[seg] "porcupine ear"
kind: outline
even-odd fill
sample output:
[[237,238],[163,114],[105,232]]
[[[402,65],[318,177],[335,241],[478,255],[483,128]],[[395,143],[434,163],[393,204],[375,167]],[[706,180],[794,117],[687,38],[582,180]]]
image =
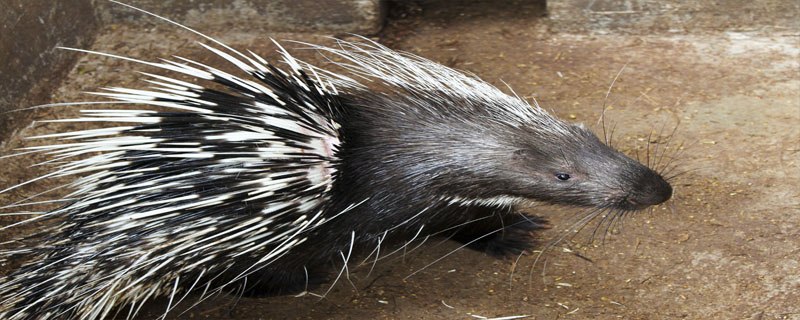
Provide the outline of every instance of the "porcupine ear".
[[[171,110],[131,109],[86,110],[80,118],[53,120],[47,122],[103,122],[123,125],[38,136],[70,141],[24,149],[20,154],[47,152],[58,165],[50,174],[1,190],[5,192],[49,177],[80,176],[63,187],[72,188],[71,204],[26,220],[61,223],[25,240],[43,241],[39,245],[2,252],[7,259],[24,255],[31,261],[0,283],[0,318],[33,318],[38,312],[92,319],[105,317],[119,304],[130,304],[133,315],[150,296],[170,294],[170,310],[178,287],[207,286],[207,293],[219,292],[226,284],[243,278],[305,240],[303,233],[334,217],[320,217],[331,183],[333,152],[338,141],[337,124],[330,120],[338,105],[333,85],[310,77],[297,61],[281,48],[291,72],[282,71],[251,52],[249,57],[207,36],[169,20],[158,17],[204,37],[227,51],[199,44],[243,70],[251,79],[236,76],[185,58],[149,62],[112,54],[69,48],[64,49],[125,60],[223,85],[231,92],[214,91],[200,85],[152,73],[142,73],[151,87],[146,90],[114,87],[91,93],[111,101],[89,101],[84,104],[147,105]],[[237,260],[248,264],[222,279],[232,279],[209,289],[213,275],[228,271]],[[202,271],[189,277],[180,270],[205,260]],[[97,261],[116,261],[122,253],[129,265],[104,264]],[[177,271],[166,275],[157,271],[169,265]],[[80,287],[61,285],[57,281],[84,284]],[[120,253],[121,247],[138,249]],[[79,238],[69,230],[81,230]],[[171,225],[169,230],[153,226]]]

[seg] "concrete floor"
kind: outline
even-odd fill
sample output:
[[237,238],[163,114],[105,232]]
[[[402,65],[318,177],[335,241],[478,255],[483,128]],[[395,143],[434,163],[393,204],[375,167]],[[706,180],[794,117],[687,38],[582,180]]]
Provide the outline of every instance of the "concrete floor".
[[[608,99],[607,120],[616,123],[616,144],[624,152],[641,152],[651,132],[676,127],[668,154],[677,154],[675,141],[685,141],[678,168],[689,171],[674,180],[675,196],[668,205],[630,217],[601,242],[586,244],[585,233],[547,253],[534,267],[534,256],[525,256],[516,263],[492,259],[480,253],[462,249],[428,267],[423,268],[458,247],[453,243],[430,244],[412,253],[383,263],[367,277],[367,267],[354,271],[352,284],[340,281],[325,299],[285,297],[253,299],[220,296],[182,314],[172,312],[167,319],[464,319],[526,315],[528,319],[800,319],[800,113],[800,29],[759,28],[747,31],[691,29],[680,32],[620,33],[609,30],[599,33],[581,28],[569,31],[541,17],[541,7],[522,5],[512,9],[480,2],[429,3],[396,5],[385,30],[376,38],[392,47],[411,52],[458,69],[469,71],[504,89],[503,80],[521,96],[537,99],[542,106],[569,120],[594,125],[602,109],[606,92],[617,73],[625,66]],[[91,49],[151,60],[176,53],[211,63],[215,60],[192,42],[198,39],[167,24],[144,30],[110,25]],[[53,101],[87,100],[80,92],[112,84],[138,86],[134,65],[94,56],[82,57],[69,78],[53,97]],[[321,36],[305,34],[262,34],[202,30],[236,48],[249,48],[263,56],[276,57],[267,37],[327,43]],[[7,185],[38,174],[25,167],[38,159],[30,158],[9,163],[1,169]],[[542,206],[529,209],[557,223],[581,210]],[[165,301],[154,301],[139,318],[148,319],[161,315]],[[70,111],[52,109],[39,111],[38,118],[67,117]],[[47,187],[39,184],[4,196],[18,198]],[[24,129],[22,136],[55,130],[51,127]],[[558,229],[541,235],[544,242],[552,240]],[[309,61],[321,62],[307,51],[299,53]],[[9,148],[31,143],[14,139]]]

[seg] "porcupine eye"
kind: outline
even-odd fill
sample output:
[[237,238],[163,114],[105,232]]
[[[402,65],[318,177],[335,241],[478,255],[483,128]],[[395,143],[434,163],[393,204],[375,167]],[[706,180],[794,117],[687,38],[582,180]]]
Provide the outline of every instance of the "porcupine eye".
[[554,176],[560,180],[565,181],[570,179],[570,175],[565,173],[559,173]]

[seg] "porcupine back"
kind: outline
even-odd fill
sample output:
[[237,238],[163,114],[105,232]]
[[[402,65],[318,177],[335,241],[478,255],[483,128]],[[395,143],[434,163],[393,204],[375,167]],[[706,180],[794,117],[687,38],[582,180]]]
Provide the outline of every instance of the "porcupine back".
[[47,221],[49,228],[19,241],[20,247],[3,252],[6,259],[25,257],[29,263],[0,282],[1,319],[103,318],[116,306],[129,304],[133,313],[149,297],[169,295],[177,300],[188,288],[208,286],[213,278],[235,265],[239,273],[225,276],[231,282],[277,259],[292,247],[306,240],[304,231],[321,225],[329,216],[324,216],[331,186],[333,154],[338,143],[337,125],[332,119],[340,101],[320,79],[312,80],[286,52],[285,57],[293,69],[289,74],[270,65],[255,54],[237,59],[210,46],[203,46],[238,65],[253,78],[247,80],[183,58],[153,63],[118,57],[224,85],[228,93],[158,75],[144,72],[151,89],[106,88],[95,94],[128,104],[159,106],[175,111],[136,109],[84,110],[81,118],[50,122],[101,121],[107,124],[103,128],[38,136],[65,140],[59,144],[29,148],[25,151],[46,152],[63,163],[42,178],[57,176],[78,177],[67,186],[75,191],[64,198],[73,199],[69,204],[26,221]]
[[518,253],[532,246],[528,231],[539,227],[537,219],[513,214],[514,205],[530,200],[603,208],[592,214],[617,214],[664,202],[672,191],[658,174],[602,144],[588,130],[558,120],[540,108],[503,93],[483,81],[413,55],[395,52],[374,43],[340,43],[339,48],[311,47],[344,58],[338,65],[348,71],[348,78],[299,62],[283,51],[288,71],[281,71],[253,53],[245,55],[211,39],[224,50],[202,45],[244,71],[248,77],[238,77],[184,58],[156,63],[105,54],[223,85],[230,91],[220,91],[151,73],[144,74],[152,88],[145,90],[109,88],[98,94],[125,103],[163,107],[175,111],[127,110],[88,110],[82,118],[63,121],[104,121],[115,126],[44,136],[70,140],[62,144],[34,148],[29,151],[47,152],[64,163],[48,176],[75,176],[70,204],[29,220],[49,222],[50,228],[27,238],[5,258],[28,257],[30,262],[0,283],[1,317],[13,319],[54,318],[102,318],[119,306],[127,306],[131,317],[149,297],[168,296],[172,308],[194,289],[206,295],[256,275],[268,291],[290,286],[316,266],[340,257],[346,265],[353,251],[362,251],[379,260],[382,242],[407,241],[459,227],[454,239],[470,243],[512,227],[517,238],[497,238],[482,249]]

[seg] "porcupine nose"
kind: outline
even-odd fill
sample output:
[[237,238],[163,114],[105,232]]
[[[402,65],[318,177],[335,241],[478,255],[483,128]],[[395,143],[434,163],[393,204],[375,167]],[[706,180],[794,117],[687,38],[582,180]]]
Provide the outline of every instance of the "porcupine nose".
[[651,206],[660,204],[670,199],[673,192],[672,186],[658,174],[651,171],[642,178],[639,183],[634,196],[629,198],[628,201],[635,206],[639,208],[645,208]]
[[657,182],[653,185],[651,190],[649,190],[647,200],[645,204],[650,205],[656,205],[664,202],[670,199],[672,195],[673,190],[670,184],[663,179],[662,177],[658,176]]

